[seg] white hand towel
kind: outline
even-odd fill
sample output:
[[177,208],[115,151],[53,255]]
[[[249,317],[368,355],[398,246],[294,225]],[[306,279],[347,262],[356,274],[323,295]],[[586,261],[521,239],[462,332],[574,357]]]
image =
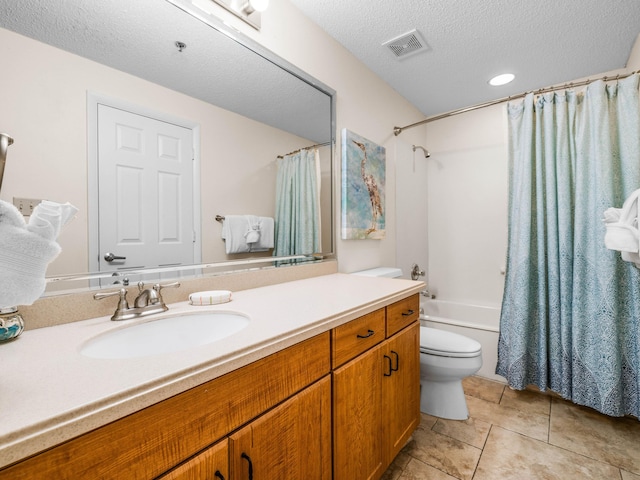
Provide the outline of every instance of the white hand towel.
[[248,223],[245,215],[225,215],[222,228],[222,238],[225,242],[225,248],[226,254],[242,253],[246,253],[250,251],[249,245],[247,244],[245,236],[248,230]]
[[638,229],[638,202],[640,195],[640,188],[631,194],[625,201],[621,209],[611,208],[607,209],[604,213],[604,220],[606,229],[604,241],[606,248],[623,252],[637,253],[640,249],[640,232]]
[[253,244],[250,250],[254,252],[265,251],[274,248],[274,219],[270,217],[258,217],[257,223],[259,227],[260,235],[258,241]]
[[[58,226],[51,225],[51,220],[44,219],[39,215],[28,226],[16,207],[7,202],[0,201],[0,307],[4,307],[20,305],[30,305],[41,296],[46,287],[45,276],[47,266],[60,252],[60,247],[54,238],[48,238],[53,233],[57,236],[58,231],[77,209],[67,204],[70,208],[51,202],[45,206],[46,215],[57,220],[53,220]],[[59,216],[55,213],[56,205],[61,206]]]

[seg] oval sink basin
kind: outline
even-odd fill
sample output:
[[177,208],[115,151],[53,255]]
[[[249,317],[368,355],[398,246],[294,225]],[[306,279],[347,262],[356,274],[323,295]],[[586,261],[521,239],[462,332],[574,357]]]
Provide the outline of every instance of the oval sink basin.
[[242,314],[226,312],[205,312],[190,314],[182,314],[151,321],[104,333],[90,340],[83,345],[80,352],[83,356],[106,359],[117,359],[134,358],[175,352],[209,344],[227,337],[245,328],[250,322],[249,318]]

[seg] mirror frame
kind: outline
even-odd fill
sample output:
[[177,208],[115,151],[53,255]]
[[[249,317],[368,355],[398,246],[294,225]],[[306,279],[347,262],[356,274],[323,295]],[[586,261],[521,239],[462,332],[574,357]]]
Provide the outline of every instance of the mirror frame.
[[[179,266],[150,268],[127,271],[127,275],[144,277],[155,274],[169,277],[174,273],[193,271],[193,278],[200,276],[216,276],[234,273],[241,271],[273,268],[284,266],[306,265],[313,262],[335,259],[335,187],[336,123],[336,91],[241,32],[230,26],[214,15],[206,13],[186,0],[164,0],[176,7],[259,56],[328,96],[330,101],[330,173],[329,190],[330,226],[331,230],[330,241],[330,251],[307,255],[261,257]],[[46,277],[47,285],[58,284],[56,290],[44,292],[43,296],[52,296],[85,290],[94,290],[98,288],[113,288],[113,285],[99,287],[99,279],[112,277],[112,272],[90,272],[86,273],[66,274]],[[61,284],[70,282],[89,281],[89,286],[64,288]]]

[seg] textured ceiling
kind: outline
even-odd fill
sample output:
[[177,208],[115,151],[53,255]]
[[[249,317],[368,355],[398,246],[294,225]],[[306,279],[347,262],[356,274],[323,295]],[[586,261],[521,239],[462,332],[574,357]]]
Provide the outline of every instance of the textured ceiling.
[[[331,107],[329,96],[226,36],[168,2],[157,0],[20,0],[0,0],[0,26],[122,71],[126,72],[294,134],[317,143],[324,143],[331,139],[330,117]],[[176,40],[187,44],[183,52],[179,52],[175,45]]]
[[[634,0],[392,0],[289,0],[428,117],[438,114],[523,92],[570,81],[624,67],[640,30],[640,0]],[[429,46],[427,50],[399,60],[382,44],[416,28]],[[503,87],[490,87],[487,82],[492,76],[508,71],[516,75],[515,81]]]

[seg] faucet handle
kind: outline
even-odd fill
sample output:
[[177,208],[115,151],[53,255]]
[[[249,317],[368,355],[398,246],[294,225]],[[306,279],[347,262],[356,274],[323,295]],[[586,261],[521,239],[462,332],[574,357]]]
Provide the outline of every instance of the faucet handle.
[[178,282],[173,282],[173,283],[161,285],[162,284],[157,283],[153,286],[153,290],[157,293],[158,301],[163,304],[163,300],[161,294],[161,290],[165,288],[176,288],[180,287],[180,283]]
[[99,292],[94,294],[94,299],[99,300],[109,297],[114,296],[119,296],[118,305],[116,309],[116,313],[120,311],[124,311],[129,309],[128,301],[126,297],[127,295],[127,290],[124,288],[119,289],[119,290],[111,292]]

